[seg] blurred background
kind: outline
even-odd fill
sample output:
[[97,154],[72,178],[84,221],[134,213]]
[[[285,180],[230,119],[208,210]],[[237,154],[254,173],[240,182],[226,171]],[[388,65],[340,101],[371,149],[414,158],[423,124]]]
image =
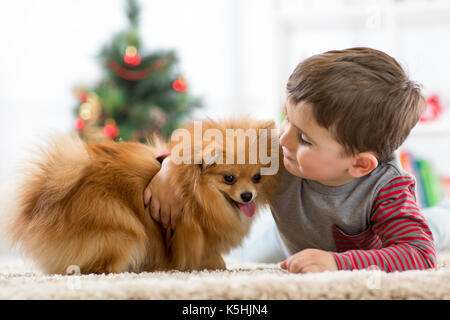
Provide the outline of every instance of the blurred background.
[[78,1],[46,0],[0,1],[0,189],[7,190],[13,182],[12,174],[17,163],[26,158],[27,151],[51,132],[76,132],[87,140],[115,139],[143,141],[148,132],[157,131],[166,136],[186,120],[210,116],[214,118],[249,113],[258,118],[269,118],[279,121],[287,78],[297,64],[308,56],[330,50],[361,46],[367,46],[382,50],[396,58],[412,79],[423,85],[423,92],[428,101],[427,111],[399,152],[404,167],[416,175],[422,207],[433,206],[448,194],[450,173],[450,85],[448,79],[450,72],[450,0],[255,0],[155,0],[137,1],[115,0]]

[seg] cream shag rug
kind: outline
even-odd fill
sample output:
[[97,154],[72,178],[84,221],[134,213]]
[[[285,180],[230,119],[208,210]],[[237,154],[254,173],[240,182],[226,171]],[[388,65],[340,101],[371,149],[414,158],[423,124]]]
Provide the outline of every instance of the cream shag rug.
[[0,299],[177,299],[234,299],[358,299],[450,299],[450,252],[440,252],[438,256],[438,266],[437,270],[421,271],[409,271],[390,274],[374,270],[330,272],[311,274],[290,274],[281,269],[275,264],[253,264],[227,260],[228,271],[205,271],[186,273],[182,272],[128,273],[109,275],[44,275],[21,260],[0,263]]

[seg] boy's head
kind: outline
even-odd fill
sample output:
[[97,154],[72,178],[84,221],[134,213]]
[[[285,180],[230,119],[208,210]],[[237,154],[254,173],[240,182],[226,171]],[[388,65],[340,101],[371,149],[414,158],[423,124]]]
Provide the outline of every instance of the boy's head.
[[[317,151],[317,157],[326,155],[326,149],[336,151],[334,164],[340,167],[336,161],[347,160],[341,167],[341,174],[349,163],[354,164],[356,160],[363,160],[357,164],[368,170],[350,171],[350,177],[361,176],[368,173],[381,162],[389,158],[404,141],[418,121],[424,105],[419,86],[409,80],[401,66],[390,56],[380,51],[368,48],[352,48],[340,51],[331,51],[310,57],[299,64],[289,78],[287,85],[287,95],[286,106],[290,129],[283,125],[281,143],[286,154],[292,159],[297,161],[297,166],[305,165],[298,157],[302,151]],[[308,133],[305,127],[311,126],[310,130],[316,131],[316,140],[322,140],[318,137],[334,139],[327,144],[323,143],[309,144],[302,141],[302,131]],[[295,148],[293,138],[297,133],[299,145]],[[357,158],[360,156],[368,156],[363,159]],[[337,144],[331,146],[332,141]]]

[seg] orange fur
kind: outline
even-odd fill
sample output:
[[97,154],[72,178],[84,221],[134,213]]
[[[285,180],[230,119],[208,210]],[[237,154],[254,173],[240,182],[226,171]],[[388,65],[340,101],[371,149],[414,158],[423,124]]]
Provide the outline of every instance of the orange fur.
[[[229,199],[236,200],[242,190],[252,190],[257,196],[255,200],[257,208],[267,204],[275,187],[277,176],[264,176],[258,184],[251,181],[252,175],[260,170],[261,164],[210,164],[170,164],[170,177],[183,191],[183,197],[186,202],[175,230],[165,230],[151,218],[143,202],[143,191],[151,179],[161,168],[154,156],[168,146],[160,141],[151,146],[138,143],[124,142],[85,143],[76,138],[59,137],[43,150],[25,176],[21,188],[17,214],[13,216],[8,230],[13,243],[19,245],[23,252],[37,262],[45,273],[67,274],[69,266],[78,265],[82,273],[113,273],[129,271],[136,272],[175,269],[179,270],[218,269],[226,268],[221,255],[239,245],[248,232],[252,219],[244,215]],[[203,129],[216,128],[222,132],[229,128],[273,128],[275,123],[242,118],[216,122],[211,120],[203,121]],[[223,183],[223,174],[233,174],[239,178],[232,186]],[[185,128],[191,132],[194,128],[190,125]]]

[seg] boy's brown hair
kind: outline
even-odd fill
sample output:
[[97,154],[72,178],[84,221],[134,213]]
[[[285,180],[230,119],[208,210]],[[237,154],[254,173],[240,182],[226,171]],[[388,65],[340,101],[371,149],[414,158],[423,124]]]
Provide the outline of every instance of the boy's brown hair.
[[425,103],[419,85],[409,80],[403,69],[395,59],[380,51],[369,48],[358,47],[339,51],[335,50],[312,56],[299,64],[289,78],[287,85],[287,91],[288,99],[294,104],[304,100],[312,105],[313,113],[318,124],[330,131],[336,140],[344,147],[345,155],[354,155],[359,152],[371,151],[376,153],[379,162],[386,160],[404,141],[418,121]]

